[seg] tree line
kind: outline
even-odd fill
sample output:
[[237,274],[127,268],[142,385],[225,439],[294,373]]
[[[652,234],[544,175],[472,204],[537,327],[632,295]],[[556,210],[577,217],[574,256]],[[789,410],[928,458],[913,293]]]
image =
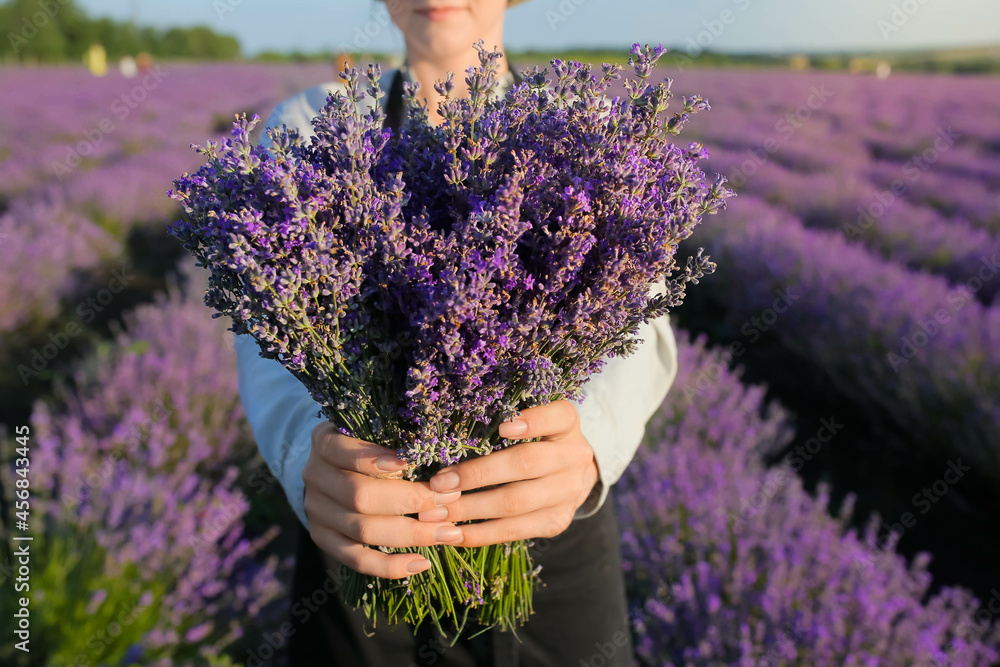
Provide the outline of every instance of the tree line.
[[157,58],[187,58],[203,60],[224,60],[240,58],[241,46],[235,37],[220,34],[201,26],[164,29],[136,26],[131,23],[105,18],[92,18],[72,0],[12,0],[0,3],[0,28],[4,37],[0,45],[0,61],[21,63],[30,62],[53,63],[79,60],[92,43],[103,45],[109,59],[145,52]]

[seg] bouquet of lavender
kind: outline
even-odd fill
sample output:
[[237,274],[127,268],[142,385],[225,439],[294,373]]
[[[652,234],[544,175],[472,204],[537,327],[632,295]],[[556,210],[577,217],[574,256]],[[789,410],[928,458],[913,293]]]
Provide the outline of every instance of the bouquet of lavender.
[[[307,145],[294,130],[270,129],[270,153],[249,138],[258,118],[237,117],[231,139],[197,148],[208,160],[196,173],[179,178],[171,192],[190,216],[170,229],[211,273],[205,303],[233,320],[233,331],[254,336],[264,357],[276,359],[305,384],[327,418],[348,435],[395,448],[409,464],[406,479],[427,480],[440,468],[470,456],[482,456],[513,443],[498,437],[499,424],[520,409],[565,398],[579,400],[581,386],[609,357],[634,352],[638,327],[682,302],[685,287],[715,268],[700,251],[677,271],[674,252],[704,215],[715,213],[732,193],[719,175],[709,187],[696,163],[708,154],[698,142],[681,149],[669,142],[693,112],[710,107],[701,97],[683,99],[683,111],[665,119],[670,84],[646,82],[664,49],[633,46],[630,61],[637,78],[625,81],[627,99],[605,95],[621,68],[606,63],[599,78],[581,63],[552,60],[555,82],[536,66],[502,98],[493,95],[500,52],[487,52],[479,42],[480,66],[468,69],[469,98],[454,98],[453,74],[434,86],[443,97],[440,127],[430,124],[426,105],[417,102],[417,86],[405,87],[407,117],[397,133],[384,128],[378,65],[366,68],[367,92],[375,101],[368,113],[360,110],[362,74],[352,67],[342,72],[348,93],[333,93],[313,123],[316,136]],[[443,546],[383,550],[420,552],[434,567],[404,580],[386,580],[352,572],[344,593],[349,604],[417,625],[430,615],[443,635],[441,620],[451,619],[461,631],[471,611],[480,625],[513,628],[528,618],[536,575],[525,541],[474,548]]]

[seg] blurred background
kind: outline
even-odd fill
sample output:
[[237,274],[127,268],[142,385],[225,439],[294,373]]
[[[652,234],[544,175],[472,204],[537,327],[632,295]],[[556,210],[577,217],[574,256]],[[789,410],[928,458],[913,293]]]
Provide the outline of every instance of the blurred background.
[[[544,65],[553,57],[624,64],[633,41],[667,46],[655,75],[672,78],[675,96],[702,94],[713,107],[690,120],[680,139],[707,145],[706,174],[725,173],[739,195],[681,246],[682,256],[703,245],[718,265],[672,314],[682,368],[637,457],[615,488],[638,665],[987,665],[1000,663],[1000,266],[1000,2],[721,0],[678,5],[647,0],[533,0],[508,11],[507,53],[514,66]],[[174,179],[201,164],[190,145],[223,138],[237,113],[267,115],[279,101],[310,86],[335,81],[344,61],[398,66],[404,45],[383,4],[370,2],[19,0],[0,3],[0,419],[2,434],[0,661],[5,665],[281,665],[294,622],[323,599],[289,600],[291,560],[299,526],[274,476],[260,458],[239,402],[231,335],[201,302],[201,275],[165,230],[181,213],[166,193]],[[30,535],[30,654],[17,648],[23,577],[16,535]],[[30,479],[30,514],[17,502]],[[609,658],[596,642],[593,666]]]

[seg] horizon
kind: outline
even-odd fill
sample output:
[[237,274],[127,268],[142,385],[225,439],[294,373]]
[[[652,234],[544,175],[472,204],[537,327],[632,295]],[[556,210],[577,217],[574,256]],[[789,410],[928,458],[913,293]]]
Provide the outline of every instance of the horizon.
[[[709,0],[694,6],[666,7],[654,0],[619,0],[609,17],[597,0],[531,0],[509,10],[505,27],[505,48],[510,51],[626,50],[633,42],[659,44],[692,57],[707,51],[730,55],[758,55],[888,53],[930,50],[985,49],[1000,47],[1000,32],[991,26],[1000,25],[1000,3],[984,0],[956,0],[946,6],[919,0],[844,0],[836,5],[780,0],[763,3],[753,0]],[[265,52],[302,53],[375,51],[402,54],[405,46],[384,5],[374,0],[351,0],[337,4],[315,0],[284,0],[281,13],[264,0],[216,0],[210,4],[196,0],[178,0],[168,5],[137,0],[80,0],[79,5],[92,16],[109,17],[162,28],[201,25],[238,38],[245,56],[253,57]],[[300,15],[308,13],[316,19],[303,22]]]

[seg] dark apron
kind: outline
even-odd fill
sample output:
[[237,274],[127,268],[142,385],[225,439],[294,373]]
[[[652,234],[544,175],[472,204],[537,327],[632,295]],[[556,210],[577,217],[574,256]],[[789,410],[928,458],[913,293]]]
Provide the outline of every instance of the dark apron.
[[[363,612],[344,605],[340,592],[339,563],[317,547],[306,530],[298,521],[298,549],[292,584],[290,622],[281,628],[287,640],[291,666],[300,667],[631,667],[633,651],[620,555],[620,537],[613,506],[613,487],[601,509],[591,517],[574,520],[568,529],[556,537],[535,539],[530,551],[536,564],[542,566],[541,585],[536,587],[533,600],[534,613],[515,634],[494,629],[467,639],[481,628],[471,621],[463,637],[452,647],[441,641],[432,622],[424,622],[415,633],[411,625],[388,626],[382,618],[372,630]],[[397,69],[386,100],[387,127],[398,128],[403,118],[403,77]],[[523,78],[513,69],[515,86]]]

